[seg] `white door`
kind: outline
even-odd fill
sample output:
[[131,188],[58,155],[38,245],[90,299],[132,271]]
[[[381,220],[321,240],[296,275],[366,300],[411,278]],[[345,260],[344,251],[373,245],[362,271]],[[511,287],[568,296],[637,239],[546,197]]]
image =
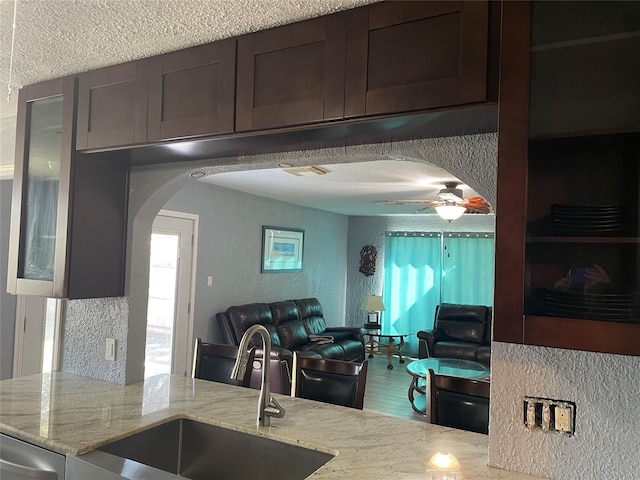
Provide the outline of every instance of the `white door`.
[[162,373],[171,373],[186,376],[191,374],[193,325],[193,311],[191,307],[194,297],[193,276],[195,272],[196,242],[198,215],[162,210],[153,222],[151,244],[148,311],[147,320],[147,333],[145,359],[145,378]]

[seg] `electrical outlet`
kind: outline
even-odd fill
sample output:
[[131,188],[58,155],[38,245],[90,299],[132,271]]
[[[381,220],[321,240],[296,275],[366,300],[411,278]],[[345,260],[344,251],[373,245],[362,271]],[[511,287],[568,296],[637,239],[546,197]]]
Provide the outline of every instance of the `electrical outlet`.
[[105,359],[109,361],[115,361],[116,349],[116,340],[112,338],[107,338],[106,340],[105,351]]
[[524,417],[524,423],[528,429],[533,431],[556,432],[573,435],[575,430],[575,404],[572,402],[542,398],[534,397],[523,397]]
[[570,433],[572,432],[572,409],[568,407],[560,406],[555,406],[554,411],[555,420],[555,424],[554,428],[558,431]]

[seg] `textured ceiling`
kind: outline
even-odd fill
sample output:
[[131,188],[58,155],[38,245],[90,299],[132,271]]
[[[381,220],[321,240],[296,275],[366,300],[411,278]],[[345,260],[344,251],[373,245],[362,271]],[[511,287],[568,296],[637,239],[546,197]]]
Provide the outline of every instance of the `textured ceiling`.
[[[189,47],[351,8],[379,0],[0,0],[0,166],[13,163],[15,136],[15,120],[18,89],[25,85]],[[7,101],[7,90],[10,83],[13,93]],[[15,11],[15,35],[12,27]]]
[[188,47],[346,9],[376,1],[372,0],[0,0],[0,83],[5,90],[9,82],[9,77],[14,10],[16,15],[11,85],[15,88],[44,80],[81,72]]

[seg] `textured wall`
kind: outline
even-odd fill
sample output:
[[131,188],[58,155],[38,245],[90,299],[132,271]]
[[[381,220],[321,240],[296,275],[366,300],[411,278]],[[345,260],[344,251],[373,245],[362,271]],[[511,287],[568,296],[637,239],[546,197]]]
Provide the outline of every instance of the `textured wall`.
[[[125,376],[128,322],[128,298],[118,297],[82,300],[69,300],[65,302],[65,309],[63,329],[64,333],[62,344],[62,356],[61,371],[72,374],[119,384],[125,383]],[[115,361],[105,361],[105,338],[116,338],[116,354]]]
[[[640,415],[638,411],[638,398],[640,394],[640,358],[509,344],[494,342],[492,349],[492,366],[490,442],[489,465],[559,480],[598,479],[637,480],[640,476]],[[522,399],[525,395],[576,402],[576,431],[574,436],[528,431],[522,423]]]
[[7,283],[7,262],[9,239],[9,230],[11,210],[12,180],[0,180],[0,380],[12,377],[16,308],[16,297],[6,293]]
[[[328,212],[277,201],[199,182],[181,189],[163,208],[199,214],[198,260],[196,276],[194,318],[194,335],[213,341],[220,341],[213,315],[231,306],[248,303],[277,301],[296,298],[317,297],[322,305],[327,322],[333,325],[344,325],[346,279],[346,254],[348,217]],[[260,274],[262,225],[298,228],[305,230],[302,273]],[[209,275],[213,277],[213,287],[207,287],[206,282]]]

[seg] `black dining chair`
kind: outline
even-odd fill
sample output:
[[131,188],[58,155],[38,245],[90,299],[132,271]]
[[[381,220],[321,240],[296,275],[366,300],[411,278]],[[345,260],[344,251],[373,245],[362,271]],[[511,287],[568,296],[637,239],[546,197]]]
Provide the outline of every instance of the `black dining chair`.
[[[196,338],[195,343],[194,361],[192,377],[194,378],[241,386],[249,387],[252,373],[252,368],[247,368],[244,378],[240,381],[231,379],[231,373],[238,354],[238,347],[230,345],[207,343],[203,342],[200,338]],[[255,354],[255,349],[251,347],[247,359],[247,365],[252,366]]]
[[488,434],[490,383],[485,380],[475,380],[437,374],[429,368],[430,410],[430,423],[481,433]]
[[292,396],[359,409],[363,409],[368,362],[351,362],[339,360],[322,359],[303,357],[294,352],[293,367]]

